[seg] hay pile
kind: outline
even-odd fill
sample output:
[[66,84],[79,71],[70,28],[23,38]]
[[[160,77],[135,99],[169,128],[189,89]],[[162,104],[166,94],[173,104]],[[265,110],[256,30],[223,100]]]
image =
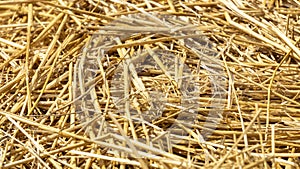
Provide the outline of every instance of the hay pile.
[[[299,128],[300,96],[300,74],[299,69],[300,51],[298,42],[300,38],[299,2],[294,0],[282,1],[239,1],[235,0],[203,1],[134,1],[128,2],[116,0],[108,1],[89,0],[71,1],[56,0],[50,1],[17,0],[13,1],[0,1],[0,67],[1,71],[0,88],[0,168],[168,168],[229,168],[233,167],[254,168],[300,168]],[[178,123],[178,112],[183,110],[179,107],[168,106],[161,116],[143,123],[136,123],[118,111],[118,105],[110,96],[111,92],[109,88],[113,83],[113,72],[123,72],[118,70],[118,64],[126,62],[126,55],[135,56],[131,51],[140,49],[149,53],[157,48],[162,48],[181,57],[192,75],[197,79],[196,84],[202,89],[196,99],[200,106],[196,108],[197,114],[192,124],[181,127],[188,133],[180,142],[163,144],[167,149],[161,148],[153,142],[139,142],[135,137],[159,137],[158,128],[167,128],[174,123]],[[211,42],[208,46],[219,53],[210,59],[206,59],[206,63],[215,63],[210,67],[215,69],[216,59],[221,65],[223,74],[218,74],[226,79],[222,88],[226,94],[214,99],[213,86],[207,70],[199,67],[203,58],[196,58],[197,54],[179,43],[180,39],[162,34],[152,34],[128,36],[126,40],[122,39],[109,50],[106,56],[98,59],[102,68],[90,71],[94,78],[85,80],[80,74],[80,60],[85,56],[83,48],[92,42],[94,35],[121,16],[140,13],[154,13],[161,15],[186,17],[189,23],[193,24]],[[166,97],[170,104],[176,104],[182,100],[181,92],[161,66],[155,69],[146,65],[147,71],[139,74],[147,89],[152,92],[157,88],[163,92],[168,93]],[[134,98],[140,110],[150,108],[142,95]],[[212,121],[208,114],[217,107],[210,106],[216,100],[223,105]],[[103,121],[107,121],[114,132],[103,135],[99,130]],[[82,102],[82,98],[88,97],[97,103]],[[202,131],[209,131],[208,137],[203,138]],[[101,111],[102,118],[93,121],[94,116],[98,116]],[[89,120],[81,121],[84,112]],[[97,107],[97,111],[90,109],[89,104]],[[127,93],[131,92],[124,86],[120,85]],[[166,88],[155,87],[163,84]],[[136,93],[143,91],[134,89]]]

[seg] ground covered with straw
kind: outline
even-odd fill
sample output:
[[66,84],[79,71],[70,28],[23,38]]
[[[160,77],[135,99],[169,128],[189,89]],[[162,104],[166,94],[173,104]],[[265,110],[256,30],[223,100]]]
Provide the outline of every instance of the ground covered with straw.
[[[300,114],[300,46],[298,42],[300,38],[300,3],[296,0],[207,0],[199,1],[189,0],[181,1],[173,0],[161,1],[83,0],[75,1],[53,0],[47,1],[23,0],[5,1],[0,2],[0,168],[170,168],[300,168]],[[129,57],[135,65],[140,63],[138,56],[145,53],[155,60],[155,64],[144,65],[136,74],[131,66],[119,66],[129,64]],[[114,38],[104,40],[108,42],[113,41],[104,57],[98,57],[96,48],[101,33]],[[147,110],[158,109],[160,105],[152,105],[146,100],[153,95],[165,98],[152,100],[167,104],[161,115],[142,113]],[[196,57],[200,55],[192,46],[181,38],[196,40],[200,32],[203,41],[196,44],[205,45],[200,53],[210,57]],[[158,22],[182,26],[181,30],[169,28],[175,34],[165,34],[170,30],[154,25]],[[180,71],[175,71],[180,69],[185,76],[191,76],[195,83],[189,83],[179,78]],[[168,135],[162,131],[177,123],[180,128]],[[133,17],[139,14],[150,16],[165,16],[165,18],[155,17],[145,20]],[[187,110],[193,109],[193,119],[188,114],[181,120],[179,114]],[[195,102],[183,101],[187,91],[197,90],[189,99]],[[178,130],[186,131],[186,136],[174,137]],[[193,26],[193,32],[186,31],[185,23]],[[115,39],[117,32],[123,32],[124,38]],[[116,101],[119,96],[132,101],[131,106],[126,100]],[[87,43],[91,45],[90,51],[83,50]],[[113,75],[123,72],[133,73],[117,76]],[[166,142],[155,143],[162,138],[166,138]],[[153,54],[161,49],[165,50],[160,54]],[[181,122],[185,120],[192,120],[190,124]],[[134,114],[129,106],[136,107]],[[173,74],[168,68],[176,69]],[[220,88],[216,96],[216,86]],[[128,75],[133,79],[131,85]],[[118,20],[126,15],[127,19]],[[184,22],[176,18],[184,18]],[[217,106],[210,106],[217,102]],[[148,33],[139,34],[140,31]]]

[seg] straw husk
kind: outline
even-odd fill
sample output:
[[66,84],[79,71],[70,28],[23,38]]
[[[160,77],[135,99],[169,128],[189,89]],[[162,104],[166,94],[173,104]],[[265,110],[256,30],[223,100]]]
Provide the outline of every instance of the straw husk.
[[[277,1],[224,0],[208,1],[134,1],[128,2],[116,0],[108,1],[87,0],[73,1],[53,0],[49,1],[15,0],[15,1],[0,1],[0,67],[1,71],[0,88],[0,168],[164,168],[295,168],[300,168],[299,124],[300,96],[300,72],[299,25],[300,4],[297,0]],[[221,63],[226,79],[226,97],[220,99],[223,104],[222,111],[222,118],[215,128],[204,125],[210,110],[209,106],[198,107],[197,123],[187,130],[188,134],[180,144],[173,144],[171,150],[159,150],[148,147],[147,151],[157,155],[146,158],[134,158],[144,144],[137,141],[133,142],[127,139],[138,137],[141,132],[157,127],[166,127],[175,121],[177,109],[169,107],[169,114],[155,121],[149,121],[153,128],[141,127],[133,130],[133,121],[114,113],[115,106],[110,97],[109,84],[116,67],[99,69],[96,78],[91,82],[93,89],[88,90],[84,89],[80,96],[74,97],[74,76],[79,76],[76,63],[82,57],[83,47],[90,42],[93,35],[121,16],[140,13],[154,12],[162,15],[184,16],[211,41],[214,50],[218,52],[217,58]],[[99,111],[106,113],[104,118],[121,133],[95,136],[87,131],[88,124],[81,121],[75,103],[82,98],[85,92],[93,93]],[[130,36],[125,43],[121,41],[111,51],[115,63],[121,62],[127,54],[127,50],[134,46],[141,46],[150,53],[158,47],[169,47],[172,37],[157,37],[143,43]],[[212,88],[204,70],[201,69],[199,84],[204,86],[199,102],[209,105],[212,99]],[[197,64],[201,61],[191,52],[187,52],[185,63],[193,73],[197,72]],[[162,71],[152,70],[151,75],[164,74],[163,81],[170,79],[162,67]],[[211,132],[207,139],[201,140],[201,130],[206,130]],[[178,52],[187,51],[185,47],[174,43]],[[119,144],[103,141],[108,137],[118,140]],[[153,83],[146,83],[145,86],[139,86],[141,91],[145,88],[157,85]],[[179,99],[175,94],[168,97],[173,102]],[[166,83],[168,88],[176,88],[176,83]],[[126,153],[134,156],[126,156]]]

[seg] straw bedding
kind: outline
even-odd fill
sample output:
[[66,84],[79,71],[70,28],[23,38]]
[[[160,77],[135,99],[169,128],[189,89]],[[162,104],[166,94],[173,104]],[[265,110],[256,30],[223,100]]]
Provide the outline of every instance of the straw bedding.
[[[108,1],[88,0],[72,1],[54,0],[48,1],[17,0],[13,1],[0,1],[0,109],[0,168],[204,168],[300,168],[299,126],[300,88],[299,63],[300,59],[299,38],[300,33],[299,8],[300,4],[297,0],[241,1],[234,0],[204,1],[122,1],[116,0]],[[90,57],[84,54],[86,44],[94,44],[95,35],[117,21],[124,25],[126,21],[117,19],[125,16],[129,18],[142,13],[144,15],[181,17],[199,31],[209,45],[205,46],[205,50],[214,51],[210,59],[198,57],[196,52],[187,48],[180,38],[160,33],[127,35],[125,39],[116,40],[104,57],[89,61]],[[161,65],[174,69],[174,64],[180,62],[184,65],[185,75],[193,77],[195,82],[185,86],[187,91],[199,89],[197,97],[193,94],[187,101],[195,98],[196,102],[188,102],[187,106],[196,106],[191,124],[177,125],[187,133],[177,142],[167,135],[160,136],[160,129],[166,129],[175,124],[180,124],[179,113],[185,111],[182,107],[169,105],[182,105],[185,94],[178,86],[178,77],[176,82],[172,81],[173,73]],[[119,66],[126,62],[127,56],[135,56],[137,52],[151,54],[157,65],[144,65],[137,75],[136,83],[131,84],[127,76],[113,76],[132,68],[124,66],[121,70]],[[158,103],[168,103],[161,115],[140,113],[152,108],[157,109],[161,105],[150,105],[146,98],[154,95]],[[115,97],[130,98],[137,109],[129,119],[130,105],[126,102],[115,102]],[[223,84],[218,86],[223,93],[216,98],[213,80]],[[171,53],[152,55],[157,49],[163,49]],[[145,29],[152,24],[148,19],[140,23]],[[164,137],[168,141],[160,145],[154,141]],[[123,91],[121,95],[114,94],[114,89]],[[144,122],[136,122],[136,118],[144,118]],[[147,143],[137,138],[149,138]],[[92,69],[82,70],[91,64]],[[82,77],[92,74],[89,80]],[[137,96],[128,93],[143,93]],[[105,33],[116,33],[111,29]],[[160,100],[158,95],[167,100]],[[208,133],[204,138],[203,131]],[[144,84],[138,83],[140,78]],[[211,117],[212,111],[217,113]],[[140,64],[138,58],[135,63]],[[210,106],[217,102],[217,106]]]

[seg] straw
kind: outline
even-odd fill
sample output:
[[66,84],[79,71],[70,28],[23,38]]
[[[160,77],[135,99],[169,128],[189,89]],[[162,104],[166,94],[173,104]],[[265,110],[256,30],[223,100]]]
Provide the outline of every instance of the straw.
[[[300,52],[299,48],[300,30],[299,23],[300,3],[294,0],[284,1],[273,0],[269,1],[234,0],[192,1],[159,0],[131,1],[116,0],[106,1],[93,0],[83,1],[52,0],[48,1],[28,0],[0,0],[0,162],[0,168],[159,168],[300,168],[299,124],[300,118]],[[151,115],[152,107],[165,107],[159,116]],[[139,65],[149,58],[153,60],[153,65],[149,64],[139,69]],[[120,82],[117,91],[113,86],[116,79]],[[175,56],[173,62],[166,61],[171,58],[170,53]],[[119,76],[121,70],[126,72],[123,77]],[[118,37],[118,32],[123,32],[124,37]],[[117,96],[122,96],[123,100],[116,101]],[[100,37],[113,37],[105,41]],[[188,22],[189,26],[177,26]],[[124,103],[124,111],[119,107]],[[93,75],[88,79],[84,79],[88,75]],[[193,92],[187,92],[183,89],[189,89]],[[83,69],[90,65],[91,69]],[[189,75],[190,79],[182,77]],[[179,135],[183,131],[186,135]],[[88,44],[93,46],[87,49]]]

